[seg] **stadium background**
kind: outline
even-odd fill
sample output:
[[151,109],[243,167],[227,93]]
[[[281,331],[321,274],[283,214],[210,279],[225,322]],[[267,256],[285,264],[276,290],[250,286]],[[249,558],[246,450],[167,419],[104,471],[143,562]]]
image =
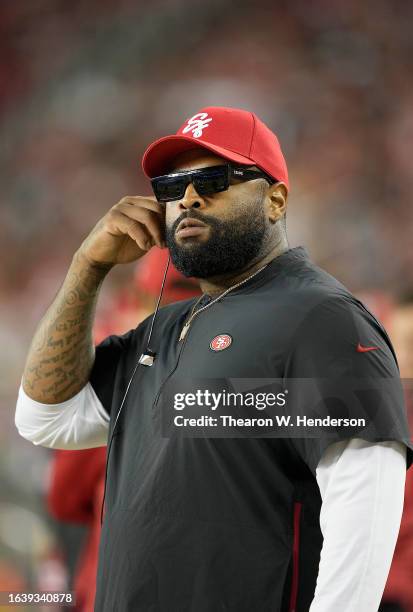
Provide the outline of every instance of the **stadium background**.
[[[35,327],[60,286],[74,251],[100,217],[125,194],[149,194],[148,185],[139,166],[146,145],[158,136],[174,132],[185,118],[206,105],[226,105],[254,110],[279,136],[289,167],[291,186],[287,224],[291,246],[305,245],[313,259],[369,304],[384,321],[398,295],[412,288],[413,258],[411,193],[413,185],[413,39],[411,35],[413,4],[378,0],[316,1],[224,0],[87,0],[38,0],[34,2],[5,2],[0,5],[0,160],[1,168],[0,247],[0,311],[0,586],[64,584],[67,569],[55,553],[60,532],[45,510],[44,498],[51,452],[32,446],[17,435],[13,421],[16,396],[28,347]],[[105,282],[97,310],[101,321],[110,319],[119,333],[135,326],[133,265],[115,268]],[[119,292],[125,297],[119,308]],[[73,538],[81,537],[75,528]]]

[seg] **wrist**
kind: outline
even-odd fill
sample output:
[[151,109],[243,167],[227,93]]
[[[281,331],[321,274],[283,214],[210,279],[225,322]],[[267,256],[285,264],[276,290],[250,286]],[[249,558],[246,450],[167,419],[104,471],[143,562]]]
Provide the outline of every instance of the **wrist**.
[[96,274],[101,276],[102,278],[116,265],[112,263],[96,262],[92,260],[80,249],[75,252],[72,261],[72,263],[79,266],[86,271],[89,271]]

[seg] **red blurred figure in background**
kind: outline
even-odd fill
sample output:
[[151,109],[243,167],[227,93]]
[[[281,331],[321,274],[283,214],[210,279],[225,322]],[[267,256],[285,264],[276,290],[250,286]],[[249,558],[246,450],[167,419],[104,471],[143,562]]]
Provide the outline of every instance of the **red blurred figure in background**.
[[47,502],[49,512],[60,521],[71,523],[78,523],[88,526],[88,531],[86,541],[81,552],[74,580],[73,589],[76,595],[76,612],[88,612],[93,611],[95,594],[95,576],[97,564],[100,535],[100,510],[103,494],[106,457],[106,446],[84,450],[58,450],[54,452]]
[[[73,586],[76,597],[76,612],[94,612],[95,583],[101,527],[100,522],[101,506],[103,498],[106,460],[106,446],[83,450],[57,450],[53,456],[47,500],[48,511],[59,521],[84,524],[89,528],[86,541],[80,556]],[[160,290],[169,252],[154,247],[136,267],[134,291],[130,292],[127,288],[120,293],[109,316],[102,319],[94,329],[94,338],[96,345],[109,334],[122,333],[133,327],[153,312]],[[163,294],[163,304],[189,298],[200,295],[199,285],[193,280],[185,277],[170,263]]]

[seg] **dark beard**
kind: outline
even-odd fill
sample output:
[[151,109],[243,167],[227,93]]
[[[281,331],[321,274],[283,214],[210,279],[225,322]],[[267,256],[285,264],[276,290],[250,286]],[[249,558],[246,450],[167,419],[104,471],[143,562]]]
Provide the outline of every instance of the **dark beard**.
[[[166,229],[166,243],[170,253],[173,265],[185,276],[204,279],[241,270],[260,254],[266,233],[266,222],[262,200],[246,210],[244,206],[241,213],[225,221],[200,213],[193,209],[188,213],[183,213],[174,223],[172,227]],[[186,218],[196,219],[210,226],[210,235],[206,242],[192,242],[183,246],[176,243],[175,232],[180,222]]]

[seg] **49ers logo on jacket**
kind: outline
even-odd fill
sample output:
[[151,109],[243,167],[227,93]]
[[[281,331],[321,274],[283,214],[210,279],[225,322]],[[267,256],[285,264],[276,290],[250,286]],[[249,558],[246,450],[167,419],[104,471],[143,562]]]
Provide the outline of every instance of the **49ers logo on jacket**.
[[232,337],[230,335],[226,334],[220,334],[213,338],[210,343],[210,348],[214,351],[221,351],[227,348],[231,345],[232,341]]

